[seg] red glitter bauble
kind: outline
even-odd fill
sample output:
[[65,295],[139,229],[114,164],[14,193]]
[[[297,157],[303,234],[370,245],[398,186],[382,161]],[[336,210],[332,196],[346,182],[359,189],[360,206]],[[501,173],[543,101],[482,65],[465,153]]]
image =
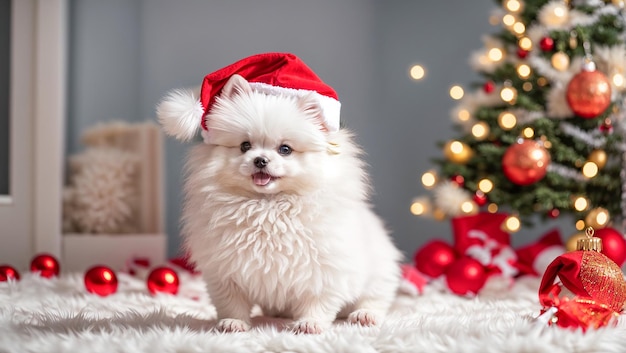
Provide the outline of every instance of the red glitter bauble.
[[31,262],[30,268],[31,272],[38,272],[41,277],[48,278],[54,277],[59,275],[60,271],[60,266],[58,260],[53,256],[49,254],[38,254],[40,255],[35,256]]
[[502,166],[503,172],[508,179],[515,184],[523,186],[532,184],[542,179],[547,172],[548,165],[550,164],[551,159],[550,155],[546,149],[534,140],[523,140],[512,145],[507,149],[502,159]]
[[552,51],[554,48],[554,40],[550,37],[542,37],[540,41],[540,47],[542,51],[547,52]]
[[20,279],[20,275],[16,269],[9,265],[0,265],[0,282],[4,282],[10,280],[14,280],[16,281]]
[[174,295],[178,293],[179,285],[179,279],[177,273],[173,269],[166,267],[158,267],[151,271],[147,279],[147,285],[148,289],[152,294],[161,293],[168,293]]
[[576,115],[585,118],[595,118],[606,110],[611,105],[611,85],[607,77],[601,72],[596,70],[590,71],[583,70],[574,76],[568,84],[566,91],[566,98],[569,106]]
[[415,267],[422,273],[430,277],[435,278],[443,274],[449,266],[457,257],[456,253],[452,246],[441,240],[432,240],[426,244],[415,253],[414,258]]
[[86,272],[84,279],[85,288],[86,288],[88,292],[102,296],[106,296],[115,293],[118,287],[118,280],[113,270],[105,266],[98,265],[91,268]]
[[620,267],[623,265],[626,260],[626,240],[623,235],[615,229],[610,227],[595,230],[595,237],[602,239],[602,253],[612,260]]
[[464,257],[457,260],[448,267],[446,271],[446,280],[448,287],[453,293],[461,295],[476,295],[484,285],[487,279],[487,274],[483,265],[475,259],[468,257]]

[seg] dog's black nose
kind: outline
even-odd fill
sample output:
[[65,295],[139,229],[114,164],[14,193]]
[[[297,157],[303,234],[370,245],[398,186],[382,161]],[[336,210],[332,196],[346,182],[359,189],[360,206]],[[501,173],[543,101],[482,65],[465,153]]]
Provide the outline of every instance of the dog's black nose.
[[269,159],[266,157],[256,157],[254,160],[254,162],[255,166],[259,168],[263,168],[267,166],[269,162]]

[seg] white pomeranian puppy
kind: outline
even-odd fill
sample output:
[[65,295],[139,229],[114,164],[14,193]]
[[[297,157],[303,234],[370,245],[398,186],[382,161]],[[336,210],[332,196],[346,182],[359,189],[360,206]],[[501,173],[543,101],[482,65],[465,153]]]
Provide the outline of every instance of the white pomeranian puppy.
[[[217,330],[228,332],[249,330],[252,305],[260,305],[265,315],[294,318],[293,330],[298,333],[320,333],[339,317],[363,325],[374,325],[382,320],[394,300],[400,279],[400,253],[393,244],[383,224],[368,204],[369,185],[360,150],[344,128],[332,133],[324,127],[318,100],[313,95],[293,96],[258,92],[243,77],[236,74],[230,77],[206,117],[205,142],[192,148],[188,159],[182,222],[186,249],[207,284],[208,292],[218,314]],[[177,134],[168,118],[172,109],[171,96],[159,105],[158,114],[166,132]]]

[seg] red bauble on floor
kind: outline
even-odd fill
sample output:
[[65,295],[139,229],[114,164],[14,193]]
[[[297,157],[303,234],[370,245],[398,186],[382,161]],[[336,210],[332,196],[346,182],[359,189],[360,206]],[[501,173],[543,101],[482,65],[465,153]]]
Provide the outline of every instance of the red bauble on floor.
[[179,279],[177,273],[173,269],[166,267],[158,267],[151,271],[147,279],[147,285],[148,289],[152,294],[161,293],[168,293],[174,295],[178,293],[179,285]]
[[475,259],[468,257],[463,257],[451,264],[446,271],[446,281],[449,288],[453,293],[460,295],[476,295],[484,285],[487,279],[487,274],[483,265]]
[[414,262],[418,271],[430,277],[435,278],[443,274],[453,261],[454,262],[457,256],[455,251],[452,246],[441,240],[434,240],[429,242],[416,252],[414,256]]
[[53,256],[49,254],[44,254],[36,255],[31,262],[31,272],[38,272],[42,277],[46,278],[50,278],[59,275],[60,271],[60,266],[58,260]]
[[0,282],[4,282],[10,280],[19,280],[20,278],[19,272],[16,269],[9,265],[0,265]]
[[88,292],[102,296],[106,296],[115,293],[117,290],[118,284],[118,280],[113,270],[105,266],[94,266],[87,271],[84,278],[85,289],[86,288]]

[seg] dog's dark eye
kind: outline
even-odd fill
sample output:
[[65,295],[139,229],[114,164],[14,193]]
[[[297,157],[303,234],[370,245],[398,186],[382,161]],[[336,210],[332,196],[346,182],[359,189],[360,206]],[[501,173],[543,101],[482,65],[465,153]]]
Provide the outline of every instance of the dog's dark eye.
[[251,143],[247,141],[243,141],[240,146],[240,150],[244,153],[252,148]]
[[279,154],[284,155],[290,155],[292,151],[292,149],[290,146],[286,145],[281,145],[278,149]]

